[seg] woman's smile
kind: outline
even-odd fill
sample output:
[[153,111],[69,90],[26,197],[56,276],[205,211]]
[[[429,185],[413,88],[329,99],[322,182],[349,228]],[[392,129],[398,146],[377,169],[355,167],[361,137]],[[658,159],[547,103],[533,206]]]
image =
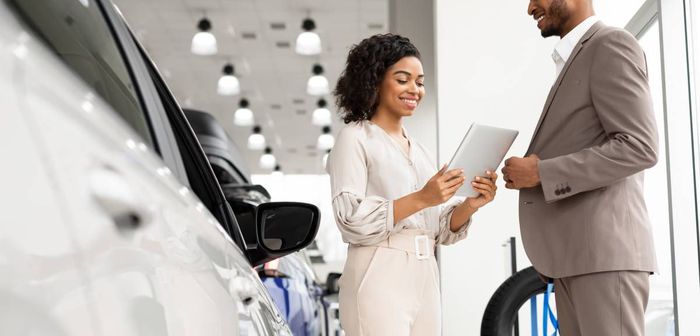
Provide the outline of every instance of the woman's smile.
[[419,100],[419,98],[417,97],[399,97],[399,99],[403,104],[405,107],[411,110],[413,110],[417,107]]

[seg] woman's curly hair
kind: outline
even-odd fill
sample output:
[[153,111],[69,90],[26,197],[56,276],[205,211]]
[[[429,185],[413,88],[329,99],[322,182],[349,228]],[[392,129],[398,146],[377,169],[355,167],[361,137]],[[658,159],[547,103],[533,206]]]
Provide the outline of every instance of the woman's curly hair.
[[335,89],[333,93],[336,99],[336,104],[342,118],[346,124],[369,119],[374,115],[379,101],[378,96],[378,88],[387,70],[394,64],[404,57],[411,56],[420,59],[420,54],[417,48],[412,44],[408,38],[393,34],[378,34],[365,39],[350,49],[344,71],[340,75]]

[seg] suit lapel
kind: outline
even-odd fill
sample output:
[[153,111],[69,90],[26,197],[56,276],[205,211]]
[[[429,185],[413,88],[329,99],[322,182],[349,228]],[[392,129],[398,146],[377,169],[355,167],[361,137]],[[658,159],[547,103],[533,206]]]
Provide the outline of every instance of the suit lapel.
[[541,126],[546,116],[560,86],[562,81],[571,65],[584,46],[584,45],[599,29],[603,27],[603,22],[598,21],[587,31],[575,47],[556,80],[549,93],[542,112],[534,131],[526,155],[531,154],[532,147]]

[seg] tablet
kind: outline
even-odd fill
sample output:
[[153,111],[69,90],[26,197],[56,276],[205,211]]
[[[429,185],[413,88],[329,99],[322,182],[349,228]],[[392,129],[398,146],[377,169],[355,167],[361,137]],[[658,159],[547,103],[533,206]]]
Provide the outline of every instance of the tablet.
[[476,176],[485,176],[485,171],[495,171],[512,145],[519,132],[515,130],[500,128],[472,123],[459,146],[448,165],[448,170],[453,169],[463,169],[465,178],[465,184],[457,191],[456,196],[474,197],[479,194],[472,187],[471,183]]

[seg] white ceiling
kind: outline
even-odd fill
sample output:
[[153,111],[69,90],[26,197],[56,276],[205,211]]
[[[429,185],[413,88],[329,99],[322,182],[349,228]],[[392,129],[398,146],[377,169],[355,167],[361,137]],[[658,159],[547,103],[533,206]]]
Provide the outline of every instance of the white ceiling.
[[[284,172],[295,174],[314,174],[323,173],[321,161],[324,153],[316,148],[316,140],[322,129],[311,124],[311,114],[319,98],[306,94],[306,83],[314,63],[321,63],[332,89],[343,66],[350,46],[371,35],[388,31],[388,0],[382,0],[150,0],[113,0],[122,12],[134,32],[158,66],[176,97],[183,106],[212,113],[224,126],[245,157],[252,173],[262,174],[270,172],[259,168],[257,163],[261,152],[248,150],[245,145],[253,127],[240,127],[233,124],[233,114],[241,98],[248,99],[256,119]],[[315,22],[323,44],[323,53],[315,56],[301,56],[294,53],[294,43],[297,35],[302,31],[301,24],[305,17],[311,17]],[[197,32],[196,25],[205,14],[212,23],[212,31],[217,38],[219,53],[213,56],[199,56],[189,53],[191,38]],[[234,64],[236,75],[241,83],[241,95],[227,97],[216,95],[216,86],[224,65],[228,60]],[[336,115],[331,129],[334,135],[344,125]],[[284,29],[273,29],[270,24],[281,24]],[[326,96],[330,106],[335,106],[331,96]],[[279,47],[278,43],[286,43],[288,47]]]

